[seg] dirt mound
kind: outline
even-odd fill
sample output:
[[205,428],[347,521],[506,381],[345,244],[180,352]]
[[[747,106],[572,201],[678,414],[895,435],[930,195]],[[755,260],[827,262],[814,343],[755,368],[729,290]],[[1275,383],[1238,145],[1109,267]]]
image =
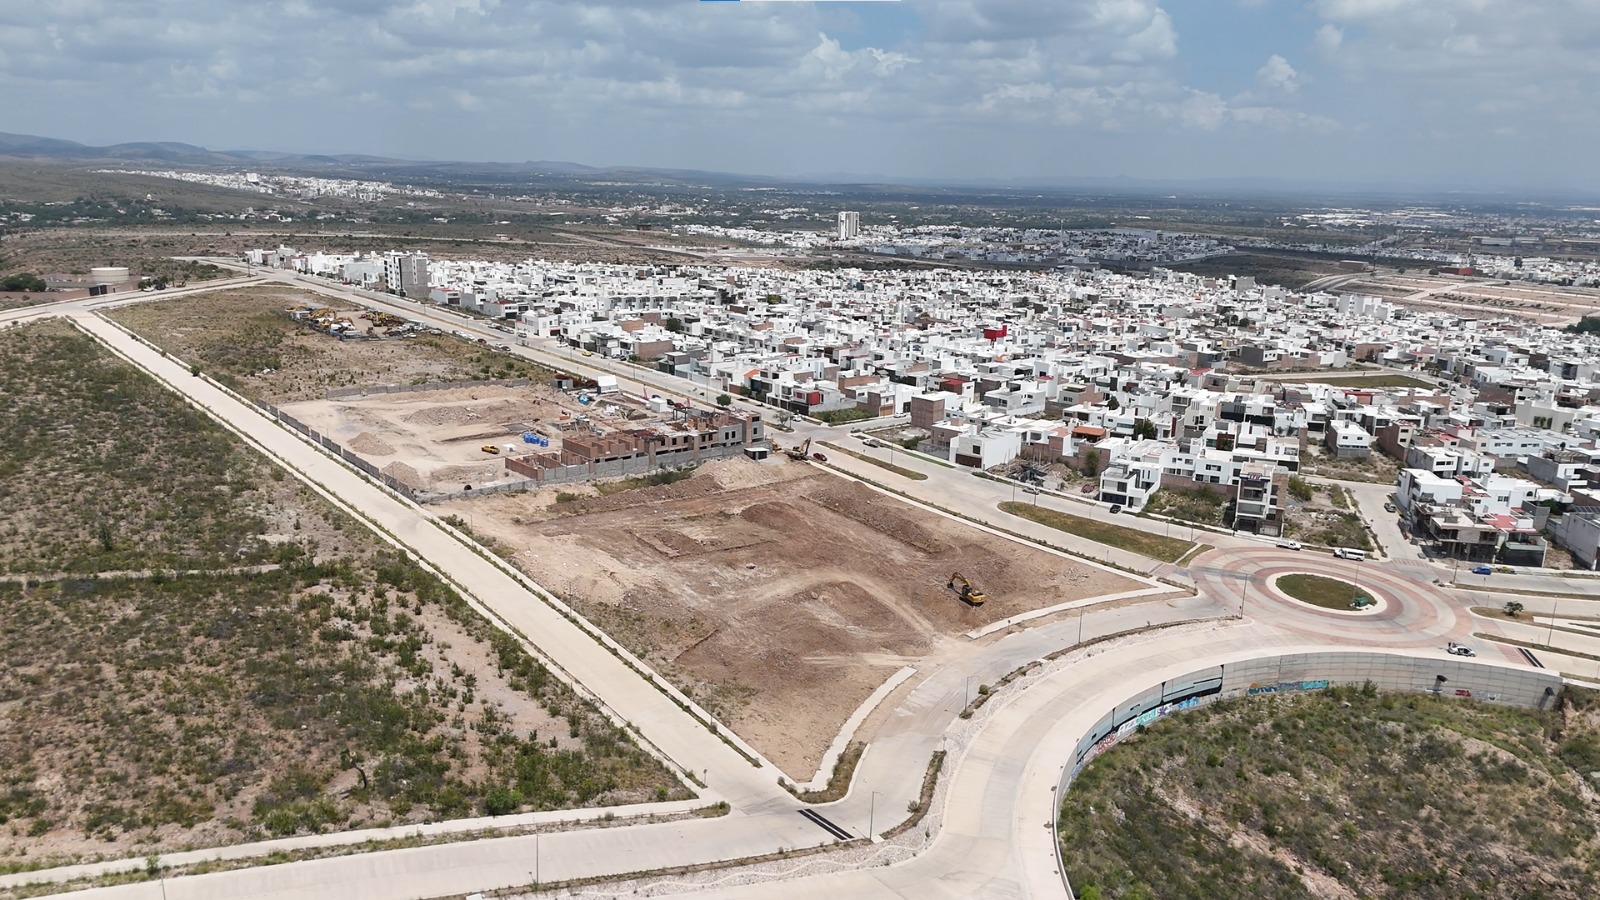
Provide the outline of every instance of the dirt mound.
[[[400,421],[410,424],[432,427],[481,421],[493,417],[492,412],[468,406],[444,405],[432,405],[400,417]],[[438,399],[430,396],[430,400]]]
[[416,469],[404,463],[394,462],[382,468],[381,472],[413,488],[427,488],[427,482]]
[[381,438],[369,432],[363,432],[347,443],[348,448],[358,453],[366,455],[391,455],[395,453],[395,448]]
[[711,478],[721,490],[730,490],[758,487],[780,480],[776,473],[779,469],[740,457],[704,463],[696,472],[695,478]]

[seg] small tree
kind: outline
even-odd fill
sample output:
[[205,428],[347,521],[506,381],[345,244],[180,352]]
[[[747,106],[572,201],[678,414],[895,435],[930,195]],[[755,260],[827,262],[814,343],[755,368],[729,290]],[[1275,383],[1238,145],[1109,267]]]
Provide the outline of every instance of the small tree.
[[1145,418],[1140,418],[1135,421],[1133,436],[1136,440],[1141,439],[1155,439],[1158,433],[1156,425],[1152,420]]
[[47,290],[47,285],[42,279],[30,273],[18,273],[6,277],[0,284],[0,290],[19,292],[41,292]]
[[1091,448],[1086,452],[1084,460],[1084,470],[1087,475],[1094,478],[1098,473],[1100,464],[1100,456],[1098,450]]
[[672,333],[682,333],[684,329],[683,321],[676,317],[669,317],[664,324],[665,330]]
[[1504,614],[1511,618],[1516,618],[1522,613],[1525,608],[1524,604],[1518,601],[1509,601],[1504,604],[1503,609]]
[[725,393],[719,395],[716,399],[717,404],[721,407],[726,408],[730,406],[732,402],[732,397]]
[[1120,408],[1120,403],[1116,396],[1112,395],[1107,400],[1105,404],[1106,410],[1115,411]]

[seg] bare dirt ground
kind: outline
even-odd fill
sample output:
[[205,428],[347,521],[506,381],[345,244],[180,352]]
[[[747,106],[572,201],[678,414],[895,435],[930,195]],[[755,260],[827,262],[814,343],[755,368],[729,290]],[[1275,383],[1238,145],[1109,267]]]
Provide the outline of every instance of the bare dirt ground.
[[[640,415],[638,407],[608,400],[582,406],[574,394],[560,392],[542,383],[523,387],[487,385],[461,389],[377,394],[333,400],[319,400],[283,405],[285,411],[362,456],[392,476],[418,489],[443,491],[460,490],[465,484],[483,485],[523,479],[504,468],[503,457],[535,451],[520,435],[530,431],[549,439],[549,450],[559,450],[563,435],[590,417],[598,424],[621,427],[629,414]],[[502,451],[492,455],[481,449],[490,444]]]
[[1527,318],[1546,324],[1572,321],[1600,310],[1600,290],[1475,277],[1412,273],[1377,274],[1351,282],[1340,288],[1341,293],[1362,293],[1380,296],[1402,303],[1437,308],[1452,308],[1459,312],[1490,313]]
[[[1137,587],[1132,580],[978,531],[804,465],[735,459],[703,464],[692,478],[674,484],[556,502],[554,490],[451,501],[439,509],[461,515],[527,572],[655,666],[794,778],[809,780],[844,720],[893,672],[965,643],[962,632],[1028,610]],[[954,570],[965,574],[990,597],[983,607],[966,606],[946,584]]]

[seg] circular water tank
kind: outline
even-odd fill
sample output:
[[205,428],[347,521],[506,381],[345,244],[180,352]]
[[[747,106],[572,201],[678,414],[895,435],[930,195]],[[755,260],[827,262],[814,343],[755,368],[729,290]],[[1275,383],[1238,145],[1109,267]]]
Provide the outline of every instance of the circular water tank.
[[96,284],[119,284],[130,280],[130,271],[128,267],[121,266],[92,267],[90,271],[91,280]]

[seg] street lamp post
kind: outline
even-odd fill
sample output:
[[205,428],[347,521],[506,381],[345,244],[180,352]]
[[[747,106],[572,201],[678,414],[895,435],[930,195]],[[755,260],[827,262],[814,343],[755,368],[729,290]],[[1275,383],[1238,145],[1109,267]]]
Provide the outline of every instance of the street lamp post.
[[1559,598],[1553,598],[1553,608],[1549,625],[1549,630],[1547,636],[1547,649],[1553,645],[1553,633],[1559,609]]
[[882,792],[876,791],[872,791],[869,803],[869,839],[875,843],[877,842],[877,837],[875,831],[875,803],[876,797]]

